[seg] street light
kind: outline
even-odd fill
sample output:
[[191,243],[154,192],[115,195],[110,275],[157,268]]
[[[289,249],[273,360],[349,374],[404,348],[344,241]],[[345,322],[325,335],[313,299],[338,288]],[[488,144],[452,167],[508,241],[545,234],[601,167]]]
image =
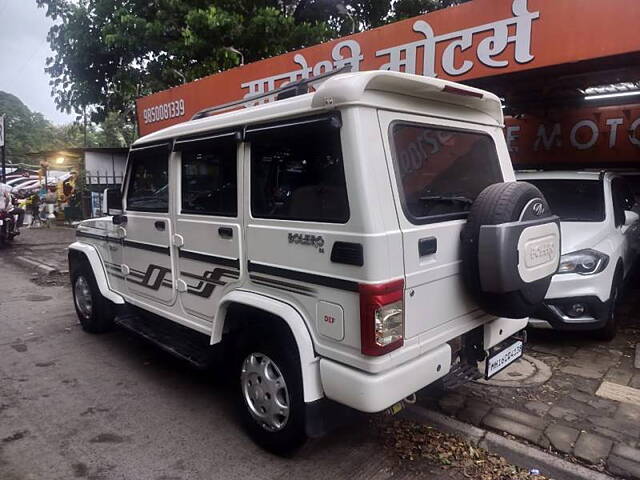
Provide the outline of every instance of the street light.
[[56,164],[58,164],[59,165],[64,163],[65,159],[63,156],[59,156],[61,157],[56,158]]
[[352,25],[352,29],[351,34],[354,34],[356,29],[356,23],[354,18],[350,12],[348,10],[343,3],[339,3],[337,4],[336,5],[336,10],[340,15],[344,15],[348,17],[350,20]]
[[240,66],[243,66],[244,64],[244,56],[242,52],[232,46],[227,46],[229,47],[223,47],[223,49],[236,54],[239,55],[240,59]]

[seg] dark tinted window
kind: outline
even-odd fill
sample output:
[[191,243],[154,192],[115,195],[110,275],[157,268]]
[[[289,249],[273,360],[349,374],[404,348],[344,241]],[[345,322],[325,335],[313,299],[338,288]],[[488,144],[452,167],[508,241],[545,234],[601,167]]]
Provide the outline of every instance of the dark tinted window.
[[480,133],[409,124],[396,123],[392,128],[391,139],[403,207],[408,219],[414,223],[424,223],[464,217],[478,194],[487,186],[502,181],[500,166],[494,142],[490,136]]
[[339,129],[333,121],[321,121],[311,123],[286,126],[250,133],[251,151],[251,207],[253,217],[341,223],[347,222],[349,213]]
[[181,213],[201,214],[225,216],[237,216],[237,162],[236,158],[237,148],[235,140],[227,139],[216,142],[203,142],[201,147],[196,146],[182,153],[181,180]]
[[538,187],[547,200],[553,213],[559,216],[562,221],[589,222],[600,222],[605,220],[604,188],[602,181],[596,180],[541,179],[526,179],[525,181]]
[[627,210],[632,211],[635,205],[635,198],[633,190],[629,183],[624,178],[614,178],[611,184],[613,199],[615,222],[616,226],[624,225],[625,219],[625,211]]
[[129,161],[131,165],[130,178],[127,195],[127,209],[139,211],[168,212],[168,161],[169,151],[167,147],[162,147],[130,152]]

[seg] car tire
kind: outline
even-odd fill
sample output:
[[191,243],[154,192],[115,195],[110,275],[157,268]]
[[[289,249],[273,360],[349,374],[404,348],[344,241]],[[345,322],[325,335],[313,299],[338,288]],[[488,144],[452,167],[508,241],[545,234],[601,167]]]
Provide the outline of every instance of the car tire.
[[101,294],[91,268],[85,264],[81,264],[72,270],[71,279],[74,304],[78,318],[84,331],[95,334],[107,332],[113,328],[114,312],[113,304]]
[[265,330],[252,328],[252,333],[248,338],[243,336],[237,351],[235,372],[239,412],[243,426],[254,442],[264,449],[278,455],[286,456],[296,451],[307,440],[306,429],[305,406],[299,357],[295,343],[290,334],[283,328]]
[[616,306],[619,298],[620,286],[620,281],[616,279],[612,287],[607,313],[607,322],[603,327],[593,332],[595,339],[603,341],[610,341],[614,339],[617,333],[618,324],[616,314]]
[[[487,291],[482,287],[480,267],[481,243],[481,227],[488,225],[499,225],[535,219],[543,220],[552,217],[550,208],[543,195],[534,185],[524,182],[505,182],[488,186],[478,196],[472,206],[465,226],[461,234],[462,258],[463,264],[462,275],[466,288],[484,311],[497,316],[511,318],[523,318],[531,315],[535,309],[543,300],[550,285],[552,274],[530,283],[523,283],[516,289],[511,291],[493,292]],[[540,203],[543,207],[541,216],[533,217],[531,210],[534,202]],[[497,252],[497,258],[492,258],[492,262],[502,262],[514,252]],[[509,269],[517,269],[517,258],[512,258]],[[519,276],[517,271],[513,276]]]

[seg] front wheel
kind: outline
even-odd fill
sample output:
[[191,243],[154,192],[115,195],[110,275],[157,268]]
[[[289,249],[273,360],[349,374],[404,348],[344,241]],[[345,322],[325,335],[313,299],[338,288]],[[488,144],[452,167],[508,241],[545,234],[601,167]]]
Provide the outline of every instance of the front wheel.
[[103,297],[99,290],[94,276],[90,268],[85,265],[83,265],[74,269],[72,273],[72,289],[75,309],[78,317],[83,329],[90,333],[102,333],[111,330],[113,326],[113,306],[110,301]]
[[613,285],[609,302],[609,306],[607,312],[607,321],[604,327],[593,332],[596,339],[604,341],[610,341],[614,339],[617,333],[617,328],[616,307],[619,295],[619,288],[618,283]]
[[237,374],[242,418],[244,426],[254,441],[263,448],[274,453],[282,455],[290,454],[302,445],[306,440],[305,423],[305,409],[299,360],[295,344],[291,345],[292,340],[283,335],[254,335],[240,349],[237,365]]

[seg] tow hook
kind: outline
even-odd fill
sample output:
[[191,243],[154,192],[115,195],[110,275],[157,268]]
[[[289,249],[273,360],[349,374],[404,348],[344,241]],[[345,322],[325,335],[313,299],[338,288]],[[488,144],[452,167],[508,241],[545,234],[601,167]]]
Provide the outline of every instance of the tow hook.
[[413,393],[407,397],[397,402],[391,406],[386,409],[384,413],[391,416],[395,415],[402,411],[408,405],[415,404],[417,399],[415,393]]

